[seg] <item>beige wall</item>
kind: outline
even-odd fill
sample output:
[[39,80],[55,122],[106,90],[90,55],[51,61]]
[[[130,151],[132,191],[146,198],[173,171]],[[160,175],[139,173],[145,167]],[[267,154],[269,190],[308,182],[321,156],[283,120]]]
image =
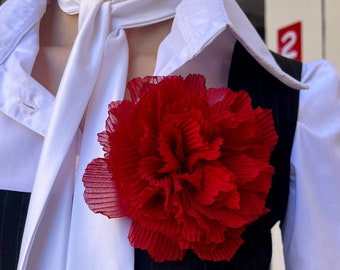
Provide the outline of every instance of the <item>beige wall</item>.
[[306,62],[312,60],[323,58],[330,60],[337,68],[340,74],[340,0],[287,0],[283,1],[279,0],[265,0],[265,32],[266,42],[269,48],[276,52],[278,51],[277,36],[278,29],[298,21],[302,21],[302,61]]
[[325,0],[325,58],[330,60],[337,68],[340,74],[340,0]]
[[278,51],[277,33],[278,29],[299,21],[302,21],[302,60],[305,61],[322,58],[322,23],[321,0],[265,0],[265,30],[266,42],[269,48],[276,52]]

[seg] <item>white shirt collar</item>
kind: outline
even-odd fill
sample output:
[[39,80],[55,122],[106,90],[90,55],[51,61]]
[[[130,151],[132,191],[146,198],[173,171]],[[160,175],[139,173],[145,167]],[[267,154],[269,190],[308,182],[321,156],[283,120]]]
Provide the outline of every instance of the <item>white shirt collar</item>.
[[40,20],[44,13],[46,9],[46,0],[22,0],[18,1],[6,1],[0,8],[0,65],[6,60],[9,55],[15,48],[22,38],[32,27],[36,23]]
[[234,0],[182,0],[177,9],[172,31],[163,43],[164,51],[171,51],[174,53],[166,53],[159,55],[165,59],[158,61],[155,74],[170,74],[176,66],[183,64],[187,57],[190,59],[201,52],[212,41],[222,32],[228,27],[235,37],[245,48],[266,70],[285,84],[295,89],[307,89],[308,86],[296,80],[282,70],[277,63],[261,38],[240,8]]

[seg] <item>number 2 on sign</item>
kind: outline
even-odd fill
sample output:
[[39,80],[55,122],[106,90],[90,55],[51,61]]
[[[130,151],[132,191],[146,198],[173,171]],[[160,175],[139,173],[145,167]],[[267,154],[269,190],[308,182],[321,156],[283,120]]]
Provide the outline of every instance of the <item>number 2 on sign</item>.
[[301,48],[301,22],[296,23],[283,28],[279,29],[278,34],[278,48],[279,54],[280,54],[286,57],[297,60],[301,60],[301,53],[302,55]]
[[281,40],[283,44],[281,51],[281,54],[286,57],[293,59],[296,59],[298,52],[295,48],[294,45],[296,44],[297,40],[297,33],[294,31],[291,30],[287,32],[281,37]]

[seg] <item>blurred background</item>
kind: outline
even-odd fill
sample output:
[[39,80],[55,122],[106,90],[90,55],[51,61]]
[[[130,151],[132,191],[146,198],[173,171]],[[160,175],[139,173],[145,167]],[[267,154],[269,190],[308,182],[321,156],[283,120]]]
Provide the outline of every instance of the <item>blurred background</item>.
[[236,0],[245,12],[268,46],[271,50],[285,56],[305,62],[318,59],[327,59],[335,65],[340,75],[340,0],[287,0],[283,1],[279,0]]

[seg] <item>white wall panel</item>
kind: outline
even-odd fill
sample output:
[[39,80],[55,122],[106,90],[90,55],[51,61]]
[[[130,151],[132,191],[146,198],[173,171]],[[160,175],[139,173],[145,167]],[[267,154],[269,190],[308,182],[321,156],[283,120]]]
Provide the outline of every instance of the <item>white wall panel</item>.
[[340,75],[340,0],[325,0],[325,27],[324,25],[325,33],[325,58],[331,61],[335,65]]

